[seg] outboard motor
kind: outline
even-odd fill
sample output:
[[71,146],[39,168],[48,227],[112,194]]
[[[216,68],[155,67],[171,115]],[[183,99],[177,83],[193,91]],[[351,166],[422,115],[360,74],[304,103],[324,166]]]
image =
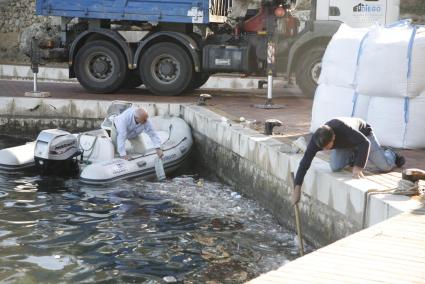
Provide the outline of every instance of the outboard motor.
[[48,130],[43,130],[38,136],[36,142],[34,157],[36,168],[45,174],[72,175],[78,173],[79,169],[76,157],[81,155],[78,146],[77,138],[70,133],[62,130],[54,129],[50,129]]

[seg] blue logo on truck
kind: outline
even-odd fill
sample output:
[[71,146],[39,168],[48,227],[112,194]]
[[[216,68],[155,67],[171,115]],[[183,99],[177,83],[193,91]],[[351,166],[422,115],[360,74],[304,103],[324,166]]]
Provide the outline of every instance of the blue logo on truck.
[[359,4],[354,6],[353,8],[353,12],[373,13],[380,13],[381,11],[381,6],[379,5],[371,5],[360,3]]

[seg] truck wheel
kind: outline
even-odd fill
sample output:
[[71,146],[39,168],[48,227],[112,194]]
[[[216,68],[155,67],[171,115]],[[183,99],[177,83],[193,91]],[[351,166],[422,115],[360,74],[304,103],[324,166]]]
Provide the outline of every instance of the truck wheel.
[[305,95],[314,96],[315,91],[317,87],[318,81],[320,75],[322,63],[322,59],[325,51],[325,47],[316,47],[307,51],[302,57],[298,63],[295,71],[296,75],[296,80],[297,84]]
[[196,72],[194,73],[193,74],[193,78],[191,82],[188,87],[187,91],[192,91],[199,88],[207,82],[210,76],[210,74],[209,73],[201,72]]
[[89,91],[96,93],[111,93],[117,91],[122,85],[127,75],[127,71],[126,60],[121,50],[115,44],[102,40],[98,40],[87,43],[81,47],[77,54],[74,67],[76,76],[81,85]]
[[188,54],[179,46],[175,44],[162,42],[152,46],[142,55],[139,66],[139,70],[145,85],[152,93],[159,95],[178,95],[186,90],[192,80],[193,72],[192,62]]
[[133,89],[138,87],[143,84],[143,83],[138,71],[136,70],[130,70],[128,73],[126,78],[123,83],[122,88],[125,89]]

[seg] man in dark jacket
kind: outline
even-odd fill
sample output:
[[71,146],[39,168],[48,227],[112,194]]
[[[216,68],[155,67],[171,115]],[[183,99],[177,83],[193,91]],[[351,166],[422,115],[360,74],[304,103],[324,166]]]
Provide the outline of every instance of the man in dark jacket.
[[325,150],[331,150],[330,165],[332,171],[339,171],[349,165],[353,167],[352,172],[354,178],[364,178],[363,171],[368,160],[374,164],[380,171],[385,172],[391,171],[395,166],[400,167],[404,165],[405,159],[390,149],[382,149],[373,132],[371,126],[359,118],[343,117],[333,119],[327,122],[315,131],[308,145],[304,155],[299,165],[294,182],[294,189],[292,199],[293,204],[297,204],[300,200],[301,188],[305,175],[310,166],[313,159],[318,151]]

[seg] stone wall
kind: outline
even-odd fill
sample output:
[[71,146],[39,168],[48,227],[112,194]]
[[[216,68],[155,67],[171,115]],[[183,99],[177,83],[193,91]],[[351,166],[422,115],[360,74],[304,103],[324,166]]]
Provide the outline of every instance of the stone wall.
[[425,13],[425,1],[421,0],[401,0],[401,13],[407,13],[420,15],[424,15]]
[[401,18],[411,18],[415,22],[423,24],[425,23],[425,1],[423,0],[401,0],[401,5],[400,9],[401,14]]
[[24,33],[28,34],[28,29],[32,26],[40,26],[48,24],[52,20],[48,17],[40,17],[35,15],[35,0],[0,0],[0,63],[24,63],[29,61],[29,58],[25,56],[24,52],[21,50],[22,46],[22,34]]
[[35,0],[2,0],[0,3],[0,33],[4,33],[19,32],[25,28],[30,26],[34,23],[48,21],[48,18],[44,17],[39,17],[35,15]]

